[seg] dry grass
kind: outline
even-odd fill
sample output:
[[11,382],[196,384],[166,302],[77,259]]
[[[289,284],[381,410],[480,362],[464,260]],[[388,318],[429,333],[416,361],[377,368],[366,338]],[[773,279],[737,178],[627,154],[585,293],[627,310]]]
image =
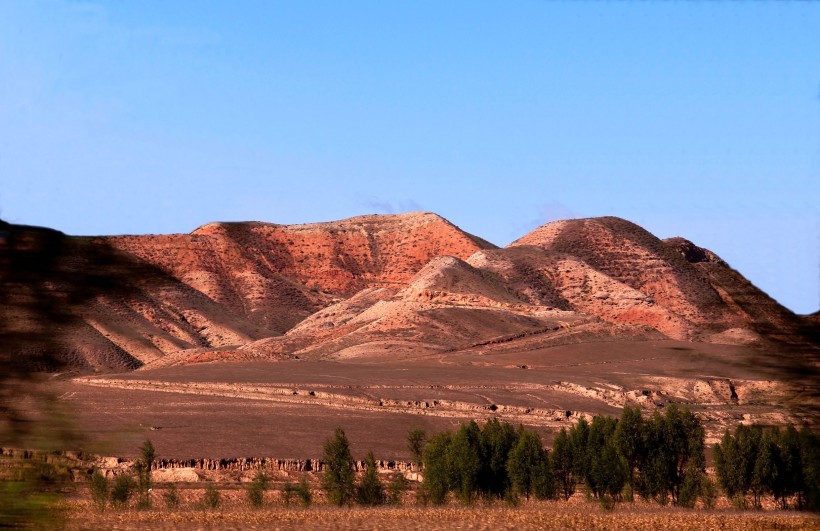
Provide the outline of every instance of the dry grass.
[[68,529],[375,529],[429,530],[446,529],[694,529],[700,530],[721,529],[769,530],[816,529],[820,526],[820,518],[810,514],[780,511],[764,512],[744,512],[724,510],[702,511],[667,508],[642,508],[620,507],[611,512],[605,512],[595,505],[586,503],[538,502],[511,509],[505,506],[445,507],[338,508],[323,506],[301,509],[269,508],[255,511],[237,508],[213,511],[193,510],[167,511],[108,511],[100,514],[80,505],[69,508]]

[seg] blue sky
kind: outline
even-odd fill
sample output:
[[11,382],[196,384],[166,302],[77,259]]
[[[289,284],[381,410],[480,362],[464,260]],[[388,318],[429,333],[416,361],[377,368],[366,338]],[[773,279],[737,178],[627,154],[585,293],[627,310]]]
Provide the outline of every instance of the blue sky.
[[820,299],[820,5],[811,3],[564,3],[527,1],[227,2],[93,2],[0,0],[0,217],[13,222],[50,226],[72,234],[153,233],[186,232],[214,220],[256,220],[285,223],[333,220],[361,214],[430,210],[501,246],[546,222],[559,218],[614,215],[630,219],[661,237],[680,235],[714,251],[781,303],[801,314],[818,310]]

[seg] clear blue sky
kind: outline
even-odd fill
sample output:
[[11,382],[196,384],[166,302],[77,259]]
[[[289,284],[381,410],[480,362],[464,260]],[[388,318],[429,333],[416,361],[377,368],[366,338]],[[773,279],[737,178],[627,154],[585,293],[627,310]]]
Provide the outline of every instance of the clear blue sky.
[[74,234],[186,232],[214,220],[257,220],[286,223],[333,220],[360,214],[427,210],[437,212],[463,228],[503,246],[543,223],[557,218],[614,215],[630,219],[661,237],[680,235],[714,251],[784,305],[800,313],[817,311],[820,297],[820,4],[770,2],[579,3],[476,1],[189,2],[165,1],[96,2],[0,0],[0,217],[13,222],[50,226]]

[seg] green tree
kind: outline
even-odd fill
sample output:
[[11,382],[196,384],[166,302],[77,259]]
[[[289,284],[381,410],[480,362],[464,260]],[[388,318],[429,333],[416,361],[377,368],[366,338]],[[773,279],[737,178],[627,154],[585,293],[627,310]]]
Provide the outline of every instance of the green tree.
[[765,431],[762,435],[758,451],[753,470],[752,485],[751,489],[754,497],[754,505],[759,508],[762,497],[767,494],[775,495],[780,493],[778,492],[779,482],[779,476],[782,470],[782,465],[780,455],[780,449],[777,444],[780,434],[770,429]]
[[614,437],[617,421],[611,417],[595,416],[590,426],[587,443],[587,454],[586,459],[588,466],[584,479],[593,496],[600,499],[604,497],[611,498],[614,494],[619,494],[625,482],[625,465],[614,447]]
[[462,503],[467,504],[472,502],[479,488],[480,474],[482,470],[481,441],[481,434],[480,429],[474,420],[462,425],[453,437],[448,449],[448,458],[450,466],[450,486]]
[[786,429],[781,432],[779,441],[782,471],[778,481],[777,491],[781,507],[785,510],[788,506],[788,499],[805,490],[805,483],[801,458],[801,448],[799,432],[790,424]]
[[141,509],[146,509],[150,507],[151,476],[153,463],[155,458],[155,450],[150,440],[146,440],[140,449],[140,456],[135,464],[135,468],[137,480],[138,503],[137,507]]
[[512,486],[516,492],[522,495],[528,500],[531,494],[537,492],[549,495],[550,470],[548,456],[542,445],[539,435],[531,431],[520,429],[516,444],[509,453],[507,464],[507,469]]
[[335,432],[334,436],[325,442],[323,452],[323,459],[325,470],[322,480],[323,487],[327,494],[330,503],[340,506],[351,503],[355,494],[354,489],[355,478],[353,468],[354,464],[350,449],[348,440],[343,429],[339,427]]
[[567,500],[572,496],[576,489],[578,481],[574,473],[574,469],[572,445],[568,434],[565,428],[562,428],[556,436],[553,444],[552,461],[552,470],[561,495]]
[[628,494],[629,501],[634,501],[635,481],[635,473],[645,453],[643,442],[643,419],[639,407],[631,408],[627,406],[624,409],[615,429],[614,438],[615,447],[626,462],[627,474],[626,482],[629,487]]
[[802,490],[798,492],[798,508],[817,511],[820,507],[820,438],[808,428],[804,426],[799,433],[802,474],[804,479]]
[[268,489],[269,480],[264,472],[258,469],[248,489],[247,493],[249,504],[254,508],[261,508],[264,502],[264,492]]
[[423,452],[427,439],[426,432],[420,428],[415,428],[410,430],[407,436],[407,446],[412,456],[414,463],[420,468],[423,463]]
[[378,475],[375,458],[371,450],[367,455],[365,459],[365,470],[360,482],[356,488],[356,499],[359,504],[369,506],[383,505],[386,500],[383,486]]
[[[670,498],[675,505],[682,501],[680,496],[682,488],[687,485],[686,496],[697,495],[697,488],[705,471],[704,441],[705,433],[701,423],[688,409],[680,409],[672,403],[666,409],[665,416],[657,412],[645,423],[644,432],[645,458],[641,465],[639,479],[639,490],[644,497],[653,498],[662,504],[667,503]],[[695,504],[691,498],[686,498],[686,504]]]
[[424,475],[421,493],[425,499],[436,505],[440,505],[445,502],[450,488],[451,467],[449,450],[453,437],[452,433],[448,431],[443,431],[432,436],[427,443],[423,453]]
[[486,423],[481,430],[481,441],[480,450],[482,465],[479,475],[479,491],[485,496],[492,496],[501,499],[512,488],[507,465],[510,453],[517,443],[520,431],[517,433],[513,426],[506,422],[502,423],[494,418]]
[[581,418],[575,426],[571,427],[568,433],[569,437],[572,466],[574,475],[577,480],[583,480],[588,477],[590,465],[589,459],[591,453],[588,451],[590,426],[586,419]]

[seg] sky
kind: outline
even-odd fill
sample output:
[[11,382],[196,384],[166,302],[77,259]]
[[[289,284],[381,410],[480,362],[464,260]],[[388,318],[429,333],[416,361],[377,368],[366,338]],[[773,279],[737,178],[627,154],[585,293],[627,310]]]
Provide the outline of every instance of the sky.
[[429,210],[502,247],[540,225],[558,219],[612,215],[631,220],[660,237],[683,236],[711,250],[785,306],[800,314],[818,311],[820,299],[820,3],[475,1],[134,1],[0,0],[0,217],[9,222],[48,226],[76,235],[188,232],[207,222],[254,220],[285,224],[335,220],[362,214]]

